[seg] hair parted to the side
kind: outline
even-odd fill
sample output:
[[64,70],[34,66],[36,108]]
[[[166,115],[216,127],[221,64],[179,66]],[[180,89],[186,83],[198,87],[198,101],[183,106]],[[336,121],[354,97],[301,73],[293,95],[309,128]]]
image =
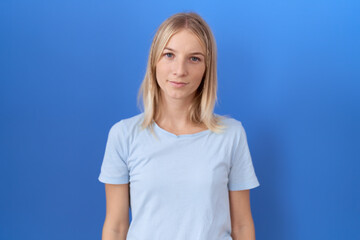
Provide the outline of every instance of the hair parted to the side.
[[149,54],[145,76],[138,92],[138,106],[141,110],[140,97],[143,101],[144,111],[144,119],[141,125],[142,130],[148,127],[153,133],[153,122],[158,116],[161,110],[159,107],[161,90],[156,80],[156,65],[160,59],[161,55],[169,40],[173,35],[183,29],[189,30],[197,36],[206,49],[206,58],[205,62],[206,66],[203,78],[192,103],[189,107],[189,112],[190,120],[194,123],[203,123],[212,131],[216,133],[221,133],[225,127],[220,121],[222,116],[214,114],[214,107],[217,101],[217,51],[215,39],[210,28],[200,15],[194,12],[181,12],[171,16],[162,23],[157,30],[152,42]]

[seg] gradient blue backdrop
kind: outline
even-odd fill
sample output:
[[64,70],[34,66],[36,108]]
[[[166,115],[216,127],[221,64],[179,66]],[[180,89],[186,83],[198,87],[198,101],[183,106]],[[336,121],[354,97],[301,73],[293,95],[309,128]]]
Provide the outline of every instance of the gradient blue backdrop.
[[279,1],[160,1],[7,1],[0,1],[0,169],[1,196],[0,201],[0,239],[58,240],[69,239],[100,239],[105,213],[105,198],[104,185],[97,180],[104,152],[108,131],[113,123],[139,113],[136,103],[136,95],[144,74],[151,41],[158,25],[175,12],[194,10],[204,17],[213,30],[218,46],[218,60],[219,100],[215,110],[218,114],[228,114],[243,122],[245,127],[254,164],[261,186],[250,193],[257,240],[360,239],[360,179],[359,175],[360,93],[360,1],[323,1],[315,0]]

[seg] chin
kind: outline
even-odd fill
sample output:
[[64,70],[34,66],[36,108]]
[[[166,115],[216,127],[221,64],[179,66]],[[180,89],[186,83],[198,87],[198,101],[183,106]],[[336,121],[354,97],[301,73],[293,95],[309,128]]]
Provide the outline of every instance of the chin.
[[184,99],[188,97],[188,96],[181,94],[166,94],[166,98],[177,99]]

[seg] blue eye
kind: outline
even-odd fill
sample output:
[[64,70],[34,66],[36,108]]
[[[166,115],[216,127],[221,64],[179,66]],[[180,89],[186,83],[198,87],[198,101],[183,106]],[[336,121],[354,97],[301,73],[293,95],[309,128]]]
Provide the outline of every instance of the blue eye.
[[[197,57],[191,57],[191,59],[195,61],[195,62],[199,62],[201,59]],[[196,60],[194,60],[194,59],[195,59]]]
[[164,55],[168,57],[172,57],[173,54],[171,53],[165,53]]

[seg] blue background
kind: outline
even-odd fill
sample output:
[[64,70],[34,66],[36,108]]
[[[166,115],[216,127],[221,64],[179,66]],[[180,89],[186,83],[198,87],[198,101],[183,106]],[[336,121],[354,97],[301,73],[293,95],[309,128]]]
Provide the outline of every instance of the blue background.
[[251,203],[257,239],[277,240],[332,239],[360,239],[360,179],[359,175],[360,93],[360,1],[303,0],[291,1],[159,1],[33,1],[0,1],[0,8],[0,170],[1,197],[0,202],[0,239],[100,239],[105,213],[105,186],[97,180],[105,148],[108,131],[115,122],[139,113],[136,102],[136,95],[143,78],[152,37],[160,23],[174,13],[193,10],[199,13],[211,26],[218,44],[218,60],[219,100],[215,112],[232,116],[241,121],[246,130],[256,172],[261,186],[251,191]]

